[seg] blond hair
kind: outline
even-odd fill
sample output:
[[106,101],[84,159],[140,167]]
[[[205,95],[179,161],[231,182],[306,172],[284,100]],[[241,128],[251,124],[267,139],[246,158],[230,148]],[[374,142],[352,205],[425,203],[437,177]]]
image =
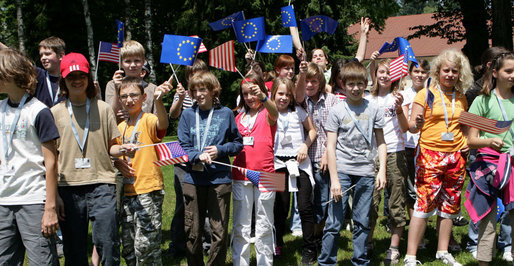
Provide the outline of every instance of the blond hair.
[[[371,89],[371,93],[373,96],[377,96],[379,91],[377,74],[380,67],[383,66],[387,69],[388,73],[390,70],[390,62],[393,60],[389,59],[385,59],[387,60],[382,60],[380,61],[375,69],[375,74],[374,72],[375,79]],[[390,91],[393,92],[399,89],[399,80],[397,80],[393,82],[392,81]]]
[[37,83],[37,74],[33,62],[20,52],[12,49],[6,48],[8,49],[0,49],[0,81],[9,82],[13,82],[18,87],[22,89],[27,90],[33,93]]
[[144,62],[145,58],[145,50],[143,46],[138,42],[134,40],[128,40],[123,43],[123,47],[121,47],[120,51],[120,55],[122,60],[127,57],[133,56],[138,57]]
[[443,63],[448,62],[455,64],[459,70],[459,77],[457,82],[455,86],[455,90],[463,94],[470,88],[473,83],[473,76],[468,58],[460,51],[456,49],[449,49],[442,51],[432,62],[431,67],[431,73],[432,81],[435,87],[440,85],[440,71]]

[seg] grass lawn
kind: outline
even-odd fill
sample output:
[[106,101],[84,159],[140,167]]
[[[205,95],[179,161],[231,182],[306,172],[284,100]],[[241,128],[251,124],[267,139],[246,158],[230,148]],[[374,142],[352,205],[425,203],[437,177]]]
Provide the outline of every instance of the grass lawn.
[[[170,225],[174,213],[175,197],[173,179],[173,166],[161,167],[164,174],[165,188],[166,194],[163,207],[163,217],[162,226],[163,236],[162,251],[167,250],[170,242]],[[378,221],[374,237],[374,250],[371,256],[371,265],[381,265],[390,242],[390,234],[386,232],[385,227],[386,220],[384,216],[380,216]],[[424,237],[426,242],[427,249],[418,251],[418,259],[425,265],[444,265],[434,259],[437,247],[437,235],[435,229],[435,217],[431,217],[429,221]],[[301,259],[301,251],[302,239],[294,237],[289,232],[284,238],[285,244],[282,251],[282,257],[275,260],[275,265],[298,265]],[[472,258],[471,254],[465,251],[465,245],[468,239],[468,226],[461,227],[453,227],[453,234],[455,238],[461,245],[463,251],[454,254],[455,258],[464,265],[478,265],[478,262]],[[338,259],[339,265],[347,265],[351,264],[350,259],[352,255],[352,243],[351,232],[344,230],[338,244],[339,248],[338,255]],[[163,265],[187,265],[186,258],[178,261],[163,256]],[[406,251],[408,226],[401,241],[400,251],[402,255],[402,261]],[[507,265],[507,262],[500,260],[501,254],[499,252],[497,257],[490,265]],[[227,255],[227,265],[232,265],[231,253],[230,248]],[[255,253],[252,249],[251,264],[256,266]],[[175,140],[177,137],[167,137],[165,141]],[[232,223],[232,216],[229,225],[229,230],[231,233]],[[464,209],[465,216],[469,221],[469,217]],[[61,264],[64,265],[64,259],[60,259]],[[466,198],[462,196],[462,204]],[[123,259],[122,260],[122,265],[126,265]],[[382,206],[379,213],[382,214]],[[204,257],[205,261],[208,257]]]

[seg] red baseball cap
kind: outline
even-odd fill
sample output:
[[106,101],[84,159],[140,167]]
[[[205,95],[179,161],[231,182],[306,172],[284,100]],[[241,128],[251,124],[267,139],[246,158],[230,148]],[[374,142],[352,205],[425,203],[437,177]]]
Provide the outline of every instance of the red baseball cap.
[[64,79],[70,73],[74,71],[80,71],[85,73],[89,73],[90,68],[89,64],[87,60],[82,54],[78,53],[70,53],[66,55],[65,55],[61,61],[60,65],[60,69],[61,75]]

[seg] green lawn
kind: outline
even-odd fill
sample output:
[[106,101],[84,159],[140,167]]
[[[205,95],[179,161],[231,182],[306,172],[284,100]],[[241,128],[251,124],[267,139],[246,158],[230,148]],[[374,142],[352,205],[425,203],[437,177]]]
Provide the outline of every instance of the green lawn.
[[[175,196],[173,187],[173,166],[162,167],[165,179],[165,188],[166,194],[163,209],[163,219],[162,223],[163,237],[162,250],[167,250],[170,240],[170,235],[169,231],[171,222],[174,212]],[[435,260],[435,254],[437,247],[437,237],[435,229],[435,217],[429,218],[429,224],[425,233],[425,240],[427,245],[427,249],[418,251],[418,259],[425,265],[444,265]],[[380,265],[385,256],[385,252],[389,246],[390,238],[390,234],[385,231],[385,217],[380,216],[375,230],[374,241],[375,247],[371,259],[373,265]],[[275,265],[298,265],[301,259],[301,246],[302,242],[301,238],[296,238],[289,233],[284,237],[285,245],[282,251],[282,258],[275,260]],[[338,260],[340,265],[347,265],[351,263],[350,259],[352,255],[352,245],[351,232],[343,230],[339,242]],[[456,239],[464,250],[467,239],[468,226],[453,227],[453,234]],[[458,253],[454,253],[455,258],[464,265],[478,265],[477,261],[473,259],[470,253],[463,251]],[[178,261],[163,257],[163,265],[188,265],[185,259]],[[406,229],[401,244],[400,251],[402,255],[402,259],[405,254],[408,231]],[[506,265],[506,262],[500,260],[501,254],[499,253],[497,258],[490,265]],[[230,248],[227,255],[227,264],[232,265]],[[252,249],[252,265],[256,265],[255,257],[255,253]],[[165,141],[174,140],[177,138],[167,137]],[[232,225],[232,221],[229,222],[229,231],[231,231]],[[64,259],[60,259],[61,264],[64,264]],[[466,199],[462,196],[462,204]],[[464,212],[467,219],[469,217],[465,211]],[[122,265],[126,265],[123,260],[122,258]],[[382,214],[382,206],[379,213]],[[203,258],[207,261],[207,256]]]

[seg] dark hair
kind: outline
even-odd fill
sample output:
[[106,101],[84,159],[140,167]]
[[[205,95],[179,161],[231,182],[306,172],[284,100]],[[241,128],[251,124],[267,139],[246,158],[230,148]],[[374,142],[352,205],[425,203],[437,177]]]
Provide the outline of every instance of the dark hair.
[[39,44],[39,49],[42,48],[48,48],[52,50],[58,55],[62,54],[63,56],[65,53],[65,42],[61,39],[57,37],[53,36],[52,36],[42,40]]
[[242,90],[242,86],[246,83],[250,82],[251,83],[258,85],[262,92],[268,95],[268,90],[263,81],[262,76],[253,71],[250,71],[245,77],[241,83],[239,92],[240,100],[238,106],[233,110],[240,110],[243,108],[248,111],[250,109],[248,105],[245,103],[243,94]]
[[117,94],[120,95],[121,89],[123,89],[130,86],[134,86],[138,87],[142,95],[145,93],[144,90],[143,84],[141,78],[137,77],[125,77],[122,81],[121,86],[117,90]]
[[488,70],[487,64],[491,62],[496,57],[500,54],[504,53],[508,53],[510,51],[503,47],[495,46],[494,46],[487,49],[482,53],[481,58],[481,65],[478,66],[474,68],[475,79],[478,79],[485,75],[487,70]]
[[[501,53],[499,54],[492,60],[490,68],[488,69],[484,75],[484,82],[482,90],[480,92],[485,95],[489,96],[492,89],[496,88],[496,78],[492,75],[493,69],[497,72],[503,67],[505,60],[514,60],[514,53],[510,52],[505,52],[507,53]],[[514,91],[514,87],[510,89]]]
[[329,85],[333,87],[332,91],[334,91],[337,89],[343,89],[337,87],[337,79],[341,74],[341,70],[344,65],[350,62],[349,60],[345,59],[337,59],[334,63],[331,69],[331,74],[330,79],[328,82]]
[[295,89],[295,85],[293,81],[287,78],[281,77],[277,77],[274,81],[271,91],[271,97],[272,101],[275,101],[277,91],[280,85],[285,85],[287,90],[287,93],[290,99],[290,101],[288,107],[289,108],[293,111],[295,111],[295,105],[296,103],[294,91]]
[[330,63],[330,60],[329,59],[326,51],[321,48],[315,48],[313,49],[312,49],[310,54],[310,58],[309,62],[313,61],[312,60],[312,57],[315,51],[318,50],[322,51],[325,58],[327,62],[327,69]]
[[[419,59],[418,62],[418,66],[420,67],[428,73],[429,71],[430,73],[430,64],[428,60],[423,59]],[[415,65],[416,64],[412,63],[411,64],[409,67],[409,74],[414,69]]]
[[[88,75],[88,82],[86,90],[86,96],[91,99],[96,97],[97,94],[96,91],[93,80],[92,74],[91,71]],[[65,78],[60,77],[59,81],[60,91],[60,96],[62,96],[66,98],[69,98],[69,91],[67,87],[65,82]]]
[[185,71],[185,76],[189,83],[189,81],[194,74],[198,72],[209,71],[208,67],[204,61],[200,59],[196,59],[193,65],[191,66],[186,66]]
[[14,82],[16,86],[25,90],[29,90],[32,94],[37,83],[37,74],[32,61],[19,51],[7,48],[5,49],[0,49],[0,81]]

